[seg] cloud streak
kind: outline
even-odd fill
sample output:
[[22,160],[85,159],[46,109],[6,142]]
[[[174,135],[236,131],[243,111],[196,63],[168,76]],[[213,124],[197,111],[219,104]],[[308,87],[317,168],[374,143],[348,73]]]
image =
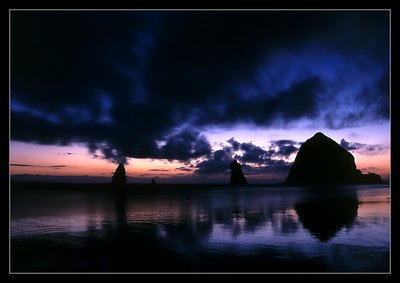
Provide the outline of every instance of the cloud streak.
[[45,168],[49,168],[58,169],[68,167],[65,165],[37,165],[27,164],[23,164],[11,163],[10,166],[19,167],[32,167]]
[[367,144],[356,142],[349,142],[344,139],[340,140],[340,145],[344,148],[349,151],[356,152],[360,154],[367,155],[373,155],[385,153],[388,149],[388,147],[378,144]]

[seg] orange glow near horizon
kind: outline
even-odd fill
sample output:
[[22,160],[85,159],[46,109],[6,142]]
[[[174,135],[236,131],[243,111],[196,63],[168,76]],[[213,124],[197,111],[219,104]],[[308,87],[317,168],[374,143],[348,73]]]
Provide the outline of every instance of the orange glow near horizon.
[[[111,175],[115,169],[116,166],[105,160],[97,159],[93,157],[88,153],[87,149],[80,145],[68,146],[46,145],[31,144],[19,142],[13,142],[10,148],[10,164],[15,164],[30,165],[28,166],[10,166],[10,174],[32,174],[55,175],[89,175],[94,176]],[[55,166],[64,166],[62,167],[53,167]]]
[[[91,155],[83,144],[78,144],[66,146],[32,144],[12,141],[10,145],[10,175],[23,174],[52,175],[67,176],[90,176],[111,177],[117,166],[117,164],[104,159],[96,158]],[[177,169],[186,165],[181,162],[175,161],[148,159],[141,159],[129,158],[128,163],[125,167],[127,176],[135,178],[154,178],[158,177],[162,178],[183,177],[191,177],[193,171],[184,171]],[[357,168],[361,170],[364,174],[370,172],[379,174],[383,179],[388,181],[390,177],[390,149],[386,152],[373,155],[364,155],[353,152]],[[261,178],[271,179],[280,178],[284,178],[284,176],[271,176],[267,174],[262,176],[250,176],[256,181]]]
[[[71,175],[82,176],[86,175],[91,176],[112,176],[118,164],[106,160],[93,157],[83,145],[64,146],[31,144],[20,142],[12,142],[10,149],[10,165],[10,175],[21,174],[58,175],[67,176]],[[128,158],[129,163],[125,167],[127,175],[133,177],[141,177],[145,176],[152,177],[169,175],[190,174],[190,172],[185,172],[175,169],[184,165],[179,162],[172,162],[164,160],[140,159]],[[14,166],[16,165],[26,165],[24,166]]]
[[375,173],[381,175],[381,177],[385,179],[389,177],[390,173],[390,155],[389,151],[384,154],[370,155],[363,155],[355,153],[353,153],[353,154],[357,168],[358,169],[364,174],[367,174],[368,172]]

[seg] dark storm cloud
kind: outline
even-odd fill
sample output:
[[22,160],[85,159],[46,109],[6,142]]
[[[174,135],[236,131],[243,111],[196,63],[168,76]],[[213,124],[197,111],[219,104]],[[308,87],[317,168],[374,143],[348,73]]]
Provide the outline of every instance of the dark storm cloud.
[[291,154],[296,153],[299,149],[294,145],[298,145],[301,143],[291,140],[276,140],[271,142],[271,145],[268,150],[264,149],[259,146],[257,146],[250,142],[246,143],[241,143],[236,141],[233,137],[227,141],[229,146],[224,147],[225,151],[232,152],[240,150],[242,152],[240,155],[236,154],[233,157],[244,163],[256,163],[260,165],[265,164],[271,165],[274,161],[272,158],[289,158]]
[[291,140],[277,140],[270,143],[272,143],[271,148],[275,148],[275,155],[280,157],[289,158],[290,156],[291,155],[297,152],[299,148],[294,145],[298,145],[301,143]]
[[246,97],[246,89],[241,92],[237,90],[230,90],[220,97],[220,101],[216,102],[215,97],[211,99],[210,103],[205,104],[201,109],[194,108],[199,111],[194,111],[191,117],[195,124],[202,126],[206,126],[210,124],[225,125],[230,125],[241,122],[253,123],[258,125],[269,126],[278,120],[293,121],[299,118],[315,118],[318,114],[317,107],[318,97],[323,87],[321,79],[314,76],[298,82],[294,82],[286,89],[273,94],[264,92],[260,90],[256,96],[251,98]]
[[227,141],[232,147],[232,148],[234,151],[238,151],[240,148],[240,143],[233,138],[235,137],[233,137]]
[[[389,118],[388,25],[388,12],[364,11],[360,12],[296,11],[119,11],[11,11],[11,139],[16,140],[52,144],[85,143],[92,155],[118,162],[126,162],[126,157],[149,158],[161,158],[184,161],[199,157],[206,157],[210,164],[218,167],[219,157],[208,158],[212,155],[209,142],[200,133],[208,127],[246,123],[264,126],[285,125],[303,118],[316,119],[332,128],[353,126],[363,122]],[[247,161],[264,162],[270,154],[255,146],[247,149],[242,158]],[[273,154],[286,157],[297,151],[294,144],[286,144]],[[234,151],[238,145],[231,144]]]
[[187,130],[182,132],[167,139],[165,145],[160,148],[158,157],[171,160],[175,160],[186,161],[191,159],[209,155],[211,152],[211,146],[208,141],[204,136],[199,133],[194,131]]
[[[132,17],[128,20],[121,13],[120,17],[114,13],[88,13],[80,12],[76,13],[66,12],[16,12],[11,15],[12,75],[13,98],[17,100],[44,111],[58,111],[69,105],[81,105],[86,107],[95,103],[96,98],[94,94],[96,87],[115,87],[122,82],[121,78],[117,73],[118,55],[109,51],[123,49],[130,44],[129,31],[126,27],[128,22],[137,21],[138,17]],[[92,108],[88,108],[89,111],[96,111]]]
[[230,149],[222,149],[214,152],[212,156],[206,160],[201,162],[197,164],[196,168],[197,168],[194,172],[194,173],[199,174],[228,174],[230,169],[230,163],[233,161]]
[[360,148],[365,146],[364,144],[355,142],[348,142],[344,139],[343,138],[340,142],[340,145],[344,148],[349,151],[353,150],[357,150],[360,149]]
[[240,156],[236,156],[241,162],[248,163],[257,163],[262,164],[270,160],[270,159],[274,152],[272,151],[267,151],[258,146],[255,145],[251,143],[241,143],[240,148],[243,152],[244,153]]
[[274,141],[268,150],[266,150],[249,142],[241,143],[237,141],[233,137],[227,141],[228,144],[221,149],[216,151],[205,160],[197,164],[194,172],[197,174],[228,174],[230,171],[230,163],[235,159],[239,161],[245,174],[252,175],[256,175],[272,173],[279,173],[277,174],[287,173],[292,163],[284,160],[281,158],[288,158],[290,154],[294,153],[299,149],[293,145],[300,143],[290,140],[280,140]]
[[344,139],[340,140],[340,145],[347,150],[350,151],[356,152],[360,154],[369,155],[379,154],[387,151],[388,150],[387,146],[377,144],[373,145],[369,144],[365,144],[357,142],[349,142]]

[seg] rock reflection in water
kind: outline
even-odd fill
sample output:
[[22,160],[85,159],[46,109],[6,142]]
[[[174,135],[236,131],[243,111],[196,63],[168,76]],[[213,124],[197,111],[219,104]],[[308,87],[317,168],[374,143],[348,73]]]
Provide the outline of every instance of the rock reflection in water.
[[323,242],[327,242],[337,235],[340,230],[344,228],[351,229],[357,216],[358,208],[358,200],[356,194],[337,195],[339,194],[331,195],[330,194],[324,195],[320,195],[318,194],[305,201],[299,202],[295,205],[295,210],[299,217],[300,222],[302,223],[304,228],[308,230],[310,234],[316,237]]

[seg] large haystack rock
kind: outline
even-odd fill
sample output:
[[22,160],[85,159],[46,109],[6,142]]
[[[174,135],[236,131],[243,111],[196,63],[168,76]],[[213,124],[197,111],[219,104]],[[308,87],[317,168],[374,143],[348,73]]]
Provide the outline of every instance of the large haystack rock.
[[285,183],[292,184],[358,184],[383,183],[379,175],[372,173],[363,175],[360,170],[357,170],[353,155],[333,140],[319,132],[302,144],[288,175]]

